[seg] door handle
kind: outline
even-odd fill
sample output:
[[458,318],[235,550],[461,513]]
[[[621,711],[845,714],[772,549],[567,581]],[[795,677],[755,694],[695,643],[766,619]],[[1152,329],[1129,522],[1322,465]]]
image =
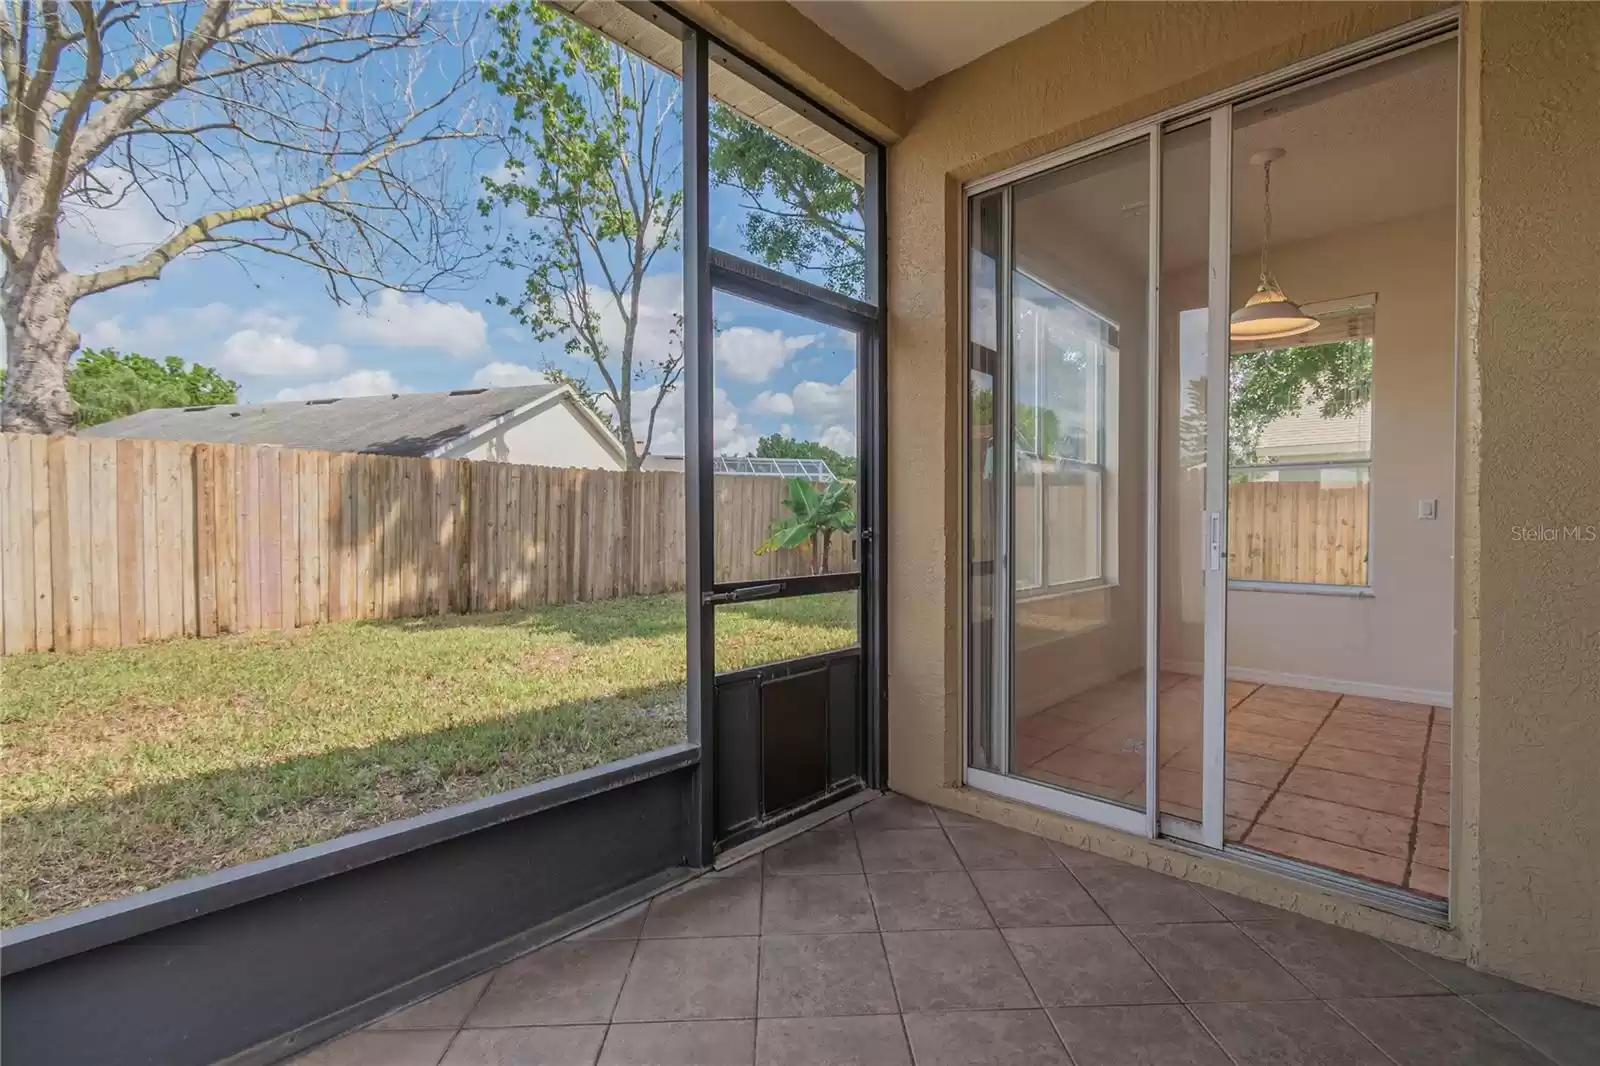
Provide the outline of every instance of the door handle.
[[782,582],[743,587],[723,592],[712,592],[704,595],[703,602],[707,606],[745,602],[778,597],[785,588]]
[[1206,562],[1206,569],[1212,571],[1222,570],[1223,554],[1223,516],[1221,512],[1213,511],[1207,513],[1206,529],[1207,533]]

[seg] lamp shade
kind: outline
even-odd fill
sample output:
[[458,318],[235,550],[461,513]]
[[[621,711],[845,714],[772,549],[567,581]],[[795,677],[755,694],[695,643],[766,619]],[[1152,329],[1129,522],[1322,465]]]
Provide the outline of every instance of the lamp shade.
[[1230,339],[1248,341],[1270,340],[1295,336],[1315,330],[1319,324],[1318,320],[1309,316],[1283,294],[1276,286],[1263,283],[1244,305],[1230,316]]

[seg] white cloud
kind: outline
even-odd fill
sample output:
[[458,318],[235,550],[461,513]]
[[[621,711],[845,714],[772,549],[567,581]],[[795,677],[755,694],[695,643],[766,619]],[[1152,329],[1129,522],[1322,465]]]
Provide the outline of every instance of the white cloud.
[[292,322],[280,322],[278,326],[289,325],[289,330],[273,329],[270,324],[263,322],[264,328],[251,327],[234,332],[223,342],[217,361],[222,370],[253,376],[296,376],[327,373],[343,368],[346,358],[346,351],[338,345],[311,345],[298,340],[292,334]]
[[287,401],[379,395],[414,391],[400,384],[389,371],[364,369],[354,371],[340,378],[279,390],[275,398],[280,401]]
[[[755,450],[760,433],[744,420],[725,389],[719,387],[714,390],[713,412],[714,442],[717,453],[747,455]],[[658,455],[681,455],[684,451],[684,416],[683,393],[680,386],[668,394],[657,413],[650,453]],[[649,422],[650,408],[659,392],[658,385],[636,390],[632,395],[634,432],[639,440],[643,441]]]
[[169,209],[177,198],[170,187],[158,182],[132,189],[133,180],[126,171],[112,167],[96,167],[89,172],[88,179],[102,189],[96,196],[108,206],[94,207],[75,200],[63,205],[61,227],[61,253],[64,264],[71,270],[90,271],[139,258],[175,232],[179,225],[163,217],[162,209]]
[[853,368],[838,385],[815,381],[802,381],[791,390],[795,412],[819,426],[838,426],[853,431],[856,421],[856,375]]
[[475,386],[495,388],[525,385],[542,384],[546,379],[543,373],[522,364],[496,361],[486,365],[478,369],[471,378],[471,384]]
[[764,382],[786,363],[794,353],[815,343],[819,338],[814,334],[788,336],[780,330],[768,330],[744,326],[734,326],[715,335],[714,358],[729,379],[751,383]]
[[833,425],[824,430],[820,438],[820,443],[846,456],[855,456],[857,449],[857,442],[855,433],[850,429],[837,425]]
[[424,348],[441,350],[456,358],[470,357],[483,349],[487,341],[487,324],[482,315],[460,303],[445,303],[422,296],[385,289],[374,303],[361,308],[347,307],[340,309],[338,322],[342,335],[349,340],[398,348]]
[[[125,352],[134,351],[156,358],[182,353],[178,350],[191,346],[196,339],[211,338],[220,331],[242,325],[260,328],[268,323],[264,312],[240,312],[226,304],[214,302],[205,305],[153,312],[133,321],[119,314],[102,318],[97,316],[92,305],[84,310],[80,330],[84,347],[113,347]],[[281,332],[293,333],[295,323],[279,316],[272,327]]]
[[795,410],[793,400],[788,394],[780,392],[763,391],[757,395],[751,404],[751,409],[754,413],[771,415],[783,417],[792,416]]
[[[679,321],[682,308],[682,279],[680,271],[671,270],[646,276],[640,283],[638,316],[635,329],[634,352],[636,363],[661,363],[664,359],[681,351]],[[596,287],[590,287],[589,296],[599,316],[601,340],[614,358],[620,355],[624,339],[623,318],[617,302],[609,293]]]

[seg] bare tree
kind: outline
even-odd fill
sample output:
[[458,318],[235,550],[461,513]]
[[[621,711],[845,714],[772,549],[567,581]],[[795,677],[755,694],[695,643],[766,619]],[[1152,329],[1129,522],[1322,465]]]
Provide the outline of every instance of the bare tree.
[[[475,5],[414,3],[409,0],[318,0],[242,3],[219,0],[0,0],[0,52],[6,95],[0,110],[0,164],[6,194],[0,237],[6,273],[0,298],[9,363],[0,423],[6,429],[62,433],[72,426],[73,404],[65,385],[66,365],[80,342],[68,318],[79,299],[158,277],[178,256],[208,252],[249,261],[246,248],[322,271],[331,296],[340,301],[384,287],[419,292],[473,259],[474,183],[450,179],[464,164],[460,143],[482,132],[469,87],[476,79],[476,59],[466,55]],[[63,221],[132,203],[137,197],[170,225],[170,236],[119,261],[76,269],[62,260]]]
[[607,401],[632,469],[640,468],[652,445],[659,410],[682,374],[681,315],[674,313],[655,322],[659,336],[648,337],[641,291],[658,254],[676,245],[681,208],[681,144],[673,138],[681,124],[681,86],[677,79],[539,0],[508,0],[489,9],[498,33],[482,64],[484,80],[511,104],[505,164],[485,181],[485,209],[514,207],[526,226],[509,228],[499,255],[501,266],[524,274],[521,290],[495,299],[542,341],[562,336],[566,353],[594,366],[601,382],[581,395]]

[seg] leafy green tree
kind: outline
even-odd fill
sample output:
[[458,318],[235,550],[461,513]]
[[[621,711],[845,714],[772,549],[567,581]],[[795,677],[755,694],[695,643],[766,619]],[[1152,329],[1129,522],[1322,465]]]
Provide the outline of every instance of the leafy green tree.
[[[615,414],[613,423],[635,470],[650,450],[658,409],[682,376],[682,347],[671,333],[653,355],[640,353],[641,286],[661,252],[675,245],[681,208],[680,87],[678,80],[539,0],[508,0],[489,9],[496,36],[480,64],[482,79],[511,105],[504,167],[485,180],[480,210],[487,217],[498,207],[520,213],[527,225],[512,225],[496,256],[502,266],[525,277],[520,290],[494,299],[540,340],[562,337],[568,354],[592,364],[600,379],[590,399],[606,398]],[[642,400],[650,405],[640,420],[635,405]],[[636,441],[635,423],[643,424],[643,442]]]
[[[134,353],[120,353],[112,348],[84,349],[69,365],[65,384],[76,407],[73,424],[77,427],[93,426],[150,409],[237,403],[239,384],[198,363],[186,365],[182,359],[170,356],[159,361]],[[0,385],[4,384],[5,372],[0,370]]]
[[1262,431],[1272,422],[1313,404],[1324,419],[1350,417],[1371,401],[1372,340],[1359,338],[1309,345],[1234,353],[1230,361],[1229,449],[1231,465],[1242,465],[1257,461],[1257,449]]
[[847,457],[833,449],[816,442],[793,439],[779,434],[771,434],[759,438],[755,456],[765,458],[817,459],[826,462],[836,477],[850,482],[856,479],[858,466],[856,457]]
[[854,488],[851,482],[835,481],[820,489],[806,479],[788,479],[788,497],[782,503],[791,513],[775,522],[767,538],[757,550],[757,555],[783,549],[808,551],[812,561],[813,574],[828,573],[832,539],[835,533],[852,533],[857,523],[853,498]]
[[754,256],[773,268],[820,272],[834,289],[855,296],[864,296],[865,272],[864,188],[844,174],[727,107],[713,106],[710,117],[709,167],[712,181],[740,192],[742,203],[750,212],[740,226],[747,247]]

